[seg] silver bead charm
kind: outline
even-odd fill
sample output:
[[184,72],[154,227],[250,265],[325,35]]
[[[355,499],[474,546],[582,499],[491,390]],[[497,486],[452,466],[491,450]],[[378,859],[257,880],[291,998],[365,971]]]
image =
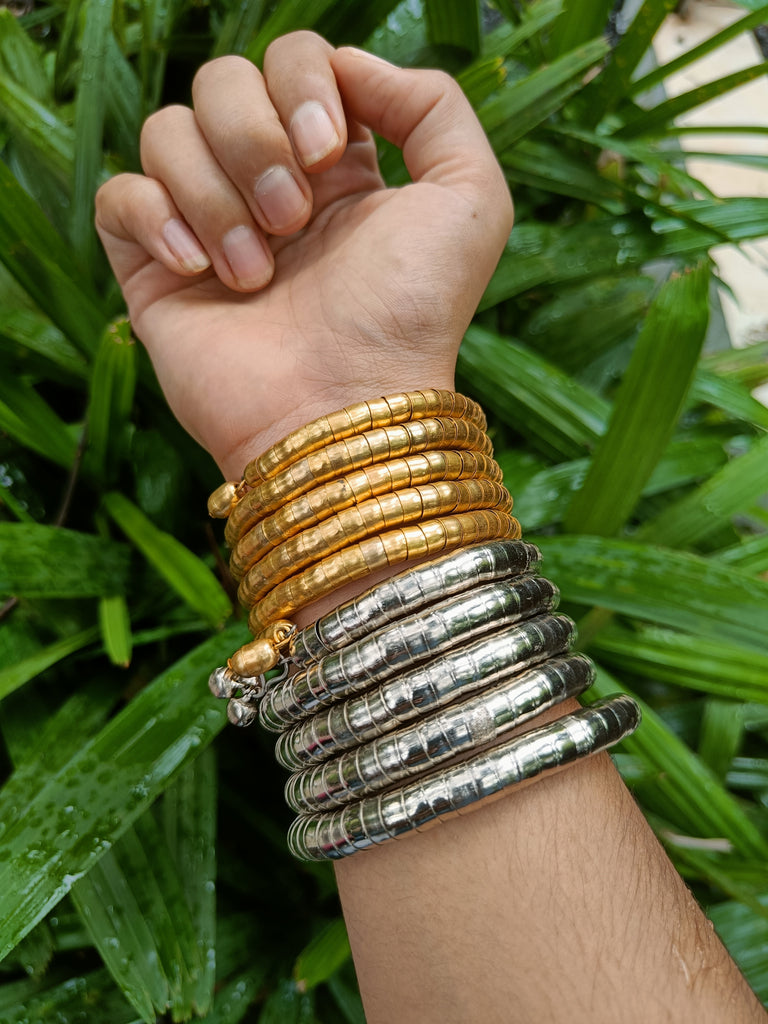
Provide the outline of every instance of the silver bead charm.
[[227,716],[230,723],[240,727],[246,727],[252,724],[258,718],[258,713],[256,704],[239,698],[234,698],[229,700],[227,708]]

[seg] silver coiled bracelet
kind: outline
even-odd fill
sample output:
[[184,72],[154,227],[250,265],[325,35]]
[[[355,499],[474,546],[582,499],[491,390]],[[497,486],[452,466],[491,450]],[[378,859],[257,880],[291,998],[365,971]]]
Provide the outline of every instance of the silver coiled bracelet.
[[595,678],[589,658],[568,653],[576,633],[571,619],[556,612],[557,587],[535,573],[540,555],[533,544],[515,540],[490,542],[461,549],[402,572],[343,605],[290,637],[275,678],[238,676],[230,667],[215,670],[211,677],[211,691],[230,700],[230,717],[243,722],[258,718],[265,728],[280,733],[276,746],[277,761],[294,772],[286,784],[286,801],[298,815],[287,836],[291,851],[304,860],[336,859],[427,827],[501,795],[506,789],[608,748],[638,727],[640,713],[634,701],[622,695],[565,715],[551,723],[507,739],[508,732],[546,710],[585,691]]

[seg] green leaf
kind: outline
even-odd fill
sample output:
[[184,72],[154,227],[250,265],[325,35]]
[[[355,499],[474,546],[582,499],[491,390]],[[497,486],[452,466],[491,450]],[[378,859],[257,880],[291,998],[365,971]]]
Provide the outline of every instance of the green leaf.
[[637,537],[670,547],[686,547],[695,545],[729,522],[738,513],[746,511],[753,502],[768,490],[768,434],[753,444],[747,453],[733,459],[696,489],[668,507],[656,518],[646,521],[637,533]]
[[[700,252],[724,241],[735,243],[761,237],[768,233],[768,197],[731,197],[717,200],[687,201],[678,202],[670,211],[670,217],[656,220],[653,226],[660,238],[659,256],[678,256],[693,252]],[[681,218],[674,217],[676,213],[681,213]]]
[[73,169],[75,138],[73,130],[45,105],[8,76],[0,72],[0,121],[11,130],[14,139],[20,139],[32,149],[38,160],[55,172],[63,182]]
[[103,328],[104,318],[100,301],[96,298],[90,283],[85,283],[76,270],[77,262],[73,252],[51,225],[38,206],[18,184],[4,163],[0,160],[0,259],[36,303],[77,347],[86,354],[92,352]]
[[486,57],[475,61],[456,76],[457,80],[472,106],[476,108],[498,89],[503,87],[506,80],[506,71],[501,57]]
[[563,11],[563,0],[537,0],[524,9],[520,17],[516,17],[519,11],[515,11],[512,17],[503,8],[501,4],[497,5],[509,20],[493,31],[484,35],[481,41],[482,53],[486,56],[491,55],[505,57],[512,55],[527,41],[539,37],[543,30],[561,16]]
[[[610,62],[601,76],[586,90],[583,99],[590,101],[587,114],[594,123],[607,111],[618,106],[627,94],[633,74],[651,46],[653,38],[667,15],[674,10],[676,0],[645,0],[613,52]],[[574,3],[573,8],[581,9],[582,5]]]
[[480,13],[478,0],[424,0],[424,9],[430,42],[436,46],[448,46],[467,51],[474,57],[478,54],[480,47]]
[[500,418],[528,438],[537,447],[561,457],[576,457],[591,447],[606,428],[610,408],[607,402],[514,340],[500,336],[476,325],[471,325],[467,332],[460,350],[458,365],[461,377],[472,382],[473,391],[480,394],[482,402]]
[[252,43],[262,19],[266,5],[265,0],[256,0],[248,4],[234,5],[229,8],[217,38],[213,53],[214,57],[223,56],[229,54],[243,54]]
[[346,1021],[350,1024],[367,1024],[361,998],[358,991],[350,987],[340,978],[338,973],[328,979],[328,987]]
[[750,390],[768,381],[768,341],[751,344],[742,349],[727,349],[723,351],[708,354],[703,361],[703,370],[726,378]]
[[768,408],[752,396],[740,382],[709,371],[701,366],[697,370],[688,397],[693,401],[710,405],[726,413],[730,419],[749,423],[768,431]]
[[132,649],[132,642],[130,618],[126,601],[122,595],[111,595],[100,598],[99,605],[99,624],[101,636],[107,654],[113,664],[125,668],[130,664]]
[[569,2],[564,5],[565,9],[554,25],[550,32],[547,44],[547,52],[556,56],[567,52],[604,32],[608,22],[608,18],[614,5],[612,0],[594,0],[588,4]]
[[537,306],[519,330],[520,340],[565,371],[575,373],[607,351],[634,335],[646,313],[655,285],[651,277],[639,276],[629,277],[607,277],[560,289],[549,300]]
[[185,4],[179,0],[143,0],[141,7],[141,40],[139,56],[139,73],[142,86],[142,114],[146,115],[152,112],[160,105],[170,41],[176,20],[181,14]]
[[724,549],[713,554],[713,558],[725,564],[731,565],[745,572],[756,575],[765,574],[768,570],[768,533],[744,539],[737,545]]
[[99,637],[99,631],[94,627],[90,627],[41,648],[33,654],[14,664],[0,666],[0,700],[64,658],[94,642]]
[[69,468],[74,461],[77,445],[73,435],[47,402],[30,386],[20,380],[5,376],[0,379],[0,429],[22,445],[33,450],[58,465]]
[[108,851],[72,889],[72,897],[82,919],[107,968],[126,998],[148,1024],[156,1019],[156,1011],[163,1014],[170,1002],[168,980],[160,965],[160,958],[151,928],[145,918],[130,879],[120,867],[117,849]]
[[108,595],[121,592],[125,586],[127,571],[127,546],[72,530],[37,524],[0,523],[0,594],[50,598],[75,598]]
[[0,959],[63,897],[171,782],[182,767],[199,754],[226,723],[225,711],[207,691],[206,679],[213,666],[222,663],[245,639],[243,626],[228,629],[204,643],[159,676],[54,774],[38,777],[27,795],[24,814],[11,820],[4,836],[0,866]]
[[733,22],[710,36],[697,46],[687,49],[676,58],[627,84],[628,95],[639,96],[670,76],[705,56],[721,48],[725,43],[747,31],[751,31],[768,21],[768,5],[761,4],[745,17]]
[[757,65],[742,69],[667,100],[647,111],[642,111],[634,116],[630,116],[624,125],[617,133],[619,137],[630,138],[662,132],[666,124],[683,114],[751,81],[758,79],[768,71],[768,60]]
[[160,530],[133,504],[119,492],[110,492],[103,499],[105,509],[121,529],[180,597],[214,627],[218,627],[231,613],[231,607],[228,597],[211,571],[199,558],[172,536]]
[[136,364],[135,347],[129,322],[122,319],[110,324],[103,334],[94,361],[90,386],[90,401],[88,415],[88,445],[86,457],[88,469],[100,480],[110,481],[115,479],[126,449],[128,422],[133,402],[136,379]]
[[264,966],[258,966],[250,969],[232,980],[216,993],[214,1008],[199,1024],[239,1024],[257,998],[264,985],[266,970]]
[[[559,464],[539,471],[518,485],[513,475],[508,476],[507,460],[503,451],[497,456],[504,470],[507,485],[512,491],[515,503],[514,509],[526,532],[560,522],[574,494],[582,485],[589,467],[589,460],[585,458]],[[710,439],[692,438],[673,442],[657,464],[643,491],[643,497],[655,495],[696,481],[714,471],[726,459],[721,442]]]
[[535,139],[523,139],[516,146],[502,153],[501,162],[508,180],[561,195],[600,205],[614,212],[624,212],[627,190],[615,183],[588,164],[571,156],[561,148]]
[[82,355],[47,318],[32,310],[13,309],[0,311],[0,349],[9,353],[20,352],[20,363],[27,351],[41,358],[38,362],[44,365],[46,377],[60,381],[63,373],[67,378],[84,379],[88,373],[88,364]]
[[[661,247],[661,243],[634,217],[618,218],[613,217],[565,227],[533,222],[515,226],[495,272],[480,304],[482,310],[541,285],[552,288],[567,282],[584,281],[619,272],[627,273],[653,258]],[[668,242],[672,252],[679,248],[679,234]],[[690,233],[684,239],[692,250],[692,230],[685,228]],[[697,235],[698,249],[702,247],[700,231]],[[707,235],[707,244],[711,244],[712,235]]]
[[260,28],[258,34],[247,47],[245,56],[254,63],[261,67],[268,44],[280,36],[296,30],[313,28],[322,15],[333,6],[334,0],[317,0],[309,6],[302,0],[283,0],[275,8]]
[[44,921],[38,924],[19,944],[14,951],[14,957],[27,975],[32,976],[43,976],[49,966],[54,953],[53,937],[50,929]]
[[60,1024],[64,1021],[86,1021],[90,1024],[137,1024],[135,1012],[126,1002],[120,992],[114,987],[107,972],[102,970],[85,975],[74,975],[71,979],[49,983],[48,987],[22,982],[0,986],[0,1013],[4,1024]]
[[544,557],[544,572],[560,587],[564,600],[581,605],[601,607],[663,626],[678,628],[703,637],[714,635],[754,650],[768,651],[765,623],[768,619],[768,583],[756,580],[743,573],[695,555],[628,541],[585,536],[536,537]]
[[[632,736],[622,741],[621,749],[637,757],[652,774],[652,781],[642,786],[643,801],[650,807],[674,808],[678,821],[693,836],[725,838],[744,856],[764,858],[768,855],[768,844],[735,800],[706,765],[666,726],[658,714],[634,694],[642,713],[642,725]],[[590,701],[600,699],[625,688],[598,666],[596,682],[590,692]]]
[[[712,921],[718,934],[738,963],[748,982],[763,1002],[768,1001],[768,920],[742,904],[728,901],[708,909],[708,915]],[[761,902],[765,905],[766,901],[764,897]]]
[[20,85],[37,100],[46,101],[50,99],[50,87],[42,53],[35,44],[29,34],[21,27],[20,20],[6,7],[0,9],[0,68],[14,81]]
[[26,506],[19,500],[15,496],[11,488],[0,480],[0,507],[4,506],[17,521],[25,523],[34,523],[35,519],[27,510]]
[[259,1024],[315,1024],[314,1005],[314,993],[302,993],[292,980],[284,979],[269,996],[258,1019]]
[[154,1014],[145,1012],[150,997],[160,1015],[169,1009],[174,1020],[188,1020],[192,1016],[195,994],[202,965],[188,906],[182,889],[179,872],[151,810],[144,813],[121,837],[117,844],[72,889],[72,897],[101,955],[120,988],[148,1021],[154,1020]]
[[651,306],[633,350],[631,361],[616,395],[613,412],[607,431],[598,444],[584,483],[572,500],[565,517],[565,529],[570,532],[590,533],[611,536],[625,524],[673,433],[695,370],[708,325],[709,266],[704,264],[697,269],[672,278],[664,285]]
[[710,636],[694,635],[651,626],[629,629],[612,622],[590,642],[589,649],[600,661],[625,672],[726,698],[768,703],[768,655],[725,640],[714,634]]
[[14,770],[0,790],[0,835],[4,834],[9,825],[25,813],[30,794],[38,788],[43,775],[53,775],[60,770],[85,742],[103,726],[117,699],[113,689],[99,680],[91,680],[42,721],[29,728],[29,710],[25,702],[3,703],[1,723],[4,742],[14,765]]
[[563,56],[519,81],[509,85],[481,106],[477,113],[495,151],[502,153],[563,106],[567,100],[582,88],[584,73],[600,61],[606,54],[608,47],[604,40],[596,39]]
[[732,761],[739,751],[744,737],[744,709],[742,704],[733,701],[710,699],[705,702],[702,718],[698,754],[701,759],[723,783]]
[[110,31],[107,36],[107,54],[106,61],[109,71],[106,77],[106,126],[109,131],[110,136],[114,135],[115,145],[123,158],[125,169],[139,171],[140,165],[138,150],[142,117],[141,112],[141,84],[133,67],[122,53],[113,35]]
[[200,965],[197,983],[190,994],[192,1003],[200,1016],[209,1011],[213,1003],[216,974],[216,863],[217,771],[214,750],[210,747],[183,769],[176,780],[166,791],[163,802],[163,822],[166,838],[190,912]]
[[81,63],[76,95],[74,120],[75,138],[74,172],[71,239],[85,267],[94,270],[97,248],[93,215],[94,199],[102,169],[102,144],[106,103],[107,56],[112,14],[113,0],[84,0],[85,25],[81,48]]
[[297,988],[302,992],[309,991],[330,978],[352,955],[343,918],[339,918],[325,926],[311,941],[299,955],[294,966],[293,975]]

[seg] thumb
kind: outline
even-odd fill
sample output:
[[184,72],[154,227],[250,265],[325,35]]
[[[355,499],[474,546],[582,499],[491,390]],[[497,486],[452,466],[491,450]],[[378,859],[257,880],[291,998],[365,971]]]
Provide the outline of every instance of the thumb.
[[464,193],[494,210],[494,216],[505,221],[507,235],[511,228],[512,206],[506,182],[486,136],[471,106],[456,81],[442,71],[402,69],[368,53],[349,47],[337,49],[331,58],[334,71],[347,114],[379,134],[402,150],[407,169],[414,181],[429,181]]

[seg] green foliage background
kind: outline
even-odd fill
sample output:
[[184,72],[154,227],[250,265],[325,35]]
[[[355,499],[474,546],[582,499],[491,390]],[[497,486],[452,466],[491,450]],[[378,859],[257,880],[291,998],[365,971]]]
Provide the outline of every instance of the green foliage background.
[[[704,347],[713,292],[710,247],[768,234],[768,199],[718,199],[686,174],[673,117],[767,71],[763,63],[670,100],[658,89],[665,76],[735,34],[731,29],[663,69],[638,68],[672,0],[646,0],[623,36],[616,38],[607,0],[498,0],[493,7],[470,0],[323,0],[310,4],[289,0],[43,0],[37,7],[0,11],[0,596],[0,730],[5,781],[0,796],[0,1021],[5,1022],[259,1021],[363,1021],[330,867],[296,864],[286,853],[282,778],[265,737],[224,728],[224,710],[207,694],[206,677],[246,636],[225,572],[220,535],[205,522],[205,496],[220,480],[213,464],[173,422],[142,349],[134,344],[92,225],[92,196],[105,175],[138,167],[137,138],[143,118],[162,103],[187,100],[193,69],[210,56],[237,51],[259,62],[271,38],[298,27],[313,27],[334,42],[362,45],[400,64],[443,67],[457,75],[491,138],[516,197],[518,223],[461,352],[459,383],[489,410],[497,451],[527,536],[537,542],[600,672],[594,695],[627,688],[644,704],[644,725],[615,757],[649,819],[762,1000],[768,1001],[768,511],[768,412],[749,392],[768,377],[768,344],[741,351]],[[391,182],[405,180],[400,156],[382,145],[382,163]],[[768,5],[749,2],[739,31],[768,21]],[[768,165],[766,158],[745,153],[719,158]]]

